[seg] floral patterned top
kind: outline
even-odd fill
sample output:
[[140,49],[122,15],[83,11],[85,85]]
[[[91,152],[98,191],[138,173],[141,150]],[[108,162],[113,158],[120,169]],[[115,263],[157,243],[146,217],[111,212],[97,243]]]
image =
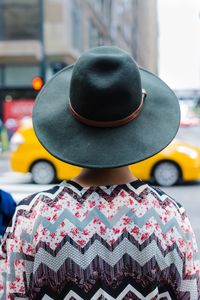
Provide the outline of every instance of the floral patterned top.
[[49,190],[32,195],[21,201],[17,208],[11,224],[6,233],[1,243],[0,258],[0,299],[60,299],[83,300],[91,299],[95,300],[132,299],[174,299],[193,300],[200,299],[199,282],[199,274],[200,266],[198,258],[196,242],[190,223],[182,206],[160,190],[138,180],[133,182],[119,185],[84,188],[71,181],[62,183]]

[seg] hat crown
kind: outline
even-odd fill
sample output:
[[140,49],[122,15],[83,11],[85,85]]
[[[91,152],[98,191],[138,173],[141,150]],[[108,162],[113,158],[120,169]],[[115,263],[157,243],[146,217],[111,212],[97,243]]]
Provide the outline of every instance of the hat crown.
[[81,56],[74,66],[70,86],[70,101],[73,108],[78,114],[85,118],[96,121],[115,121],[125,118],[135,111],[140,105],[142,97],[142,91],[140,73],[137,65],[131,56],[120,48],[103,46],[89,50]]

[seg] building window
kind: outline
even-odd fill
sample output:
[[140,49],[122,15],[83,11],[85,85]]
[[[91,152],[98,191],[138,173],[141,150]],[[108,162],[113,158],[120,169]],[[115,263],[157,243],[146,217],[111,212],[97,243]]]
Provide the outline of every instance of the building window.
[[111,19],[112,1],[113,0],[88,0],[91,7],[95,12],[103,23],[109,28],[110,28]]
[[81,12],[81,8],[76,1],[77,0],[72,0],[71,3],[71,7],[72,29],[72,44],[74,48],[80,51],[82,50],[82,23]]
[[89,0],[89,2],[91,6],[96,12],[96,13],[101,14],[103,15],[104,9],[104,4],[105,0],[94,0],[96,1],[92,0]]
[[0,0],[0,40],[19,40],[34,39],[38,39],[39,37],[40,16],[39,15],[39,0]]
[[92,19],[89,19],[89,48],[100,46],[104,44],[104,38],[102,34],[100,33],[98,29],[94,23]]
[[0,86],[5,87],[24,87],[31,86],[32,84],[32,79],[35,77],[40,75],[40,69],[38,65],[1,65],[0,68]]

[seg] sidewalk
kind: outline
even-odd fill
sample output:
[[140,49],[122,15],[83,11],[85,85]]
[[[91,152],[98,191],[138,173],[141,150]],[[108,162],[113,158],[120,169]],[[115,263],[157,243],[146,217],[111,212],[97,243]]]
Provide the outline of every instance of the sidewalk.
[[10,151],[8,151],[0,153],[0,160],[6,160],[4,159],[8,160],[10,158],[11,152]]

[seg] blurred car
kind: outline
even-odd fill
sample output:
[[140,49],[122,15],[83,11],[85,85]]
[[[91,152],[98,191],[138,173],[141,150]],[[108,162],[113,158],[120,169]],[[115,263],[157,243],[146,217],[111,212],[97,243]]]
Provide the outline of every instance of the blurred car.
[[181,127],[192,126],[196,126],[200,125],[200,118],[196,117],[185,117],[187,118],[182,118],[180,124]]
[[[169,146],[159,153],[144,161],[130,166],[130,170],[134,173],[135,176],[145,181],[153,181],[157,184],[163,186],[171,186],[181,181],[191,181],[200,179],[200,149],[191,145],[180,141],[174,140]],[[47,184],[52,183],[56,180],[63,180],[72,178],[78,175],[80,168],[63,162],[55,158],[47,152],[39,142],[34,132],[33,128],[20,128],[13,136],[11,140],[11,166],[12,170],[25,173],[30,172],[32,173],[33,182],[40,184]]]
[[181,117],[180,127],[192,126],[196,126],[200,125],[200,115],[199,113],[197,101],[191,100],[182,100],[184,101],[180,101]]

